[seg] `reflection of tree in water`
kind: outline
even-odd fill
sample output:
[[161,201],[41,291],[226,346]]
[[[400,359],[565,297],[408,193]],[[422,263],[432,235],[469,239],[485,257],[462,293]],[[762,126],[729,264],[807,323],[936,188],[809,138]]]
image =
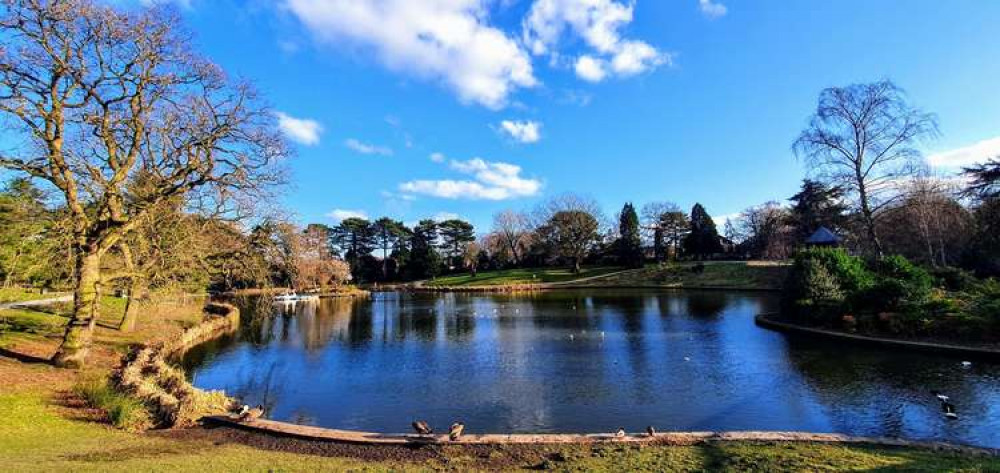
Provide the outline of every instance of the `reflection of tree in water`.
[[686,294],[687,313],[691,316],[697,318],[713,318],[718,317],[729,304],[728,295],[720,291],[706,291],[704,292],[693,292]]
[[331,340],[344,338],[348,333],[352,314],[355,304],[353,298],[326,298],[315,304],[308,304],[302,307],[298,315],[297,325],[298,333],[303,345],[308,352],[315,353],[321,351]]

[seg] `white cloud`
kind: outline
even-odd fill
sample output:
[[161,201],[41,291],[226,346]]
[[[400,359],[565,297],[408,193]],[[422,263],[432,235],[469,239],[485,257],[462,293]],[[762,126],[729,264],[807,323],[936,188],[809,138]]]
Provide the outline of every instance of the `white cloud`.
[[353,218],[370,219],[367,213],[361,210],[336,209],[326,214],[326,216],[338,223],[349,218]]
[[438,152],[433,152],[435,153],[431,153],[429,157],[431,161],[437,163],[441,163],[445,161],[446,160],[446,156],[442,153]]
[[192,0],[140,0],[140,3],[144,6],[152,6],[160,4],[164,4],[173,3],[184,9],[192,9]]
[[503,200],[536,195],[541,190],[541,181],[521,177],[521,166],[502,162],[488,162],[480,158],[475,158],[467,161],[451,161],[450,168],[458,172],[473,176],[474,180],[416,180],[402,183],[399,187],[401,192],[428,195],[436,197],[452,199],[492,200]]
[[441,222],[449,220],[459,220],[463,218],[459,214],[451,212],[446,212],[442,211],[435,214],[430,218],[437,222]]
[[549,54],[557,57],[556,50],[563,36],[569,31],[579,37],[594,52],[581,55],[575,62],[575,71],[580,78],[593,82],[599,82],[612,72],[623,78],[650,70],[671,61],[670,55],[659,51],[644,41],[624,39],[621,30],[633,21],[634,2],[623,3],[613,0],[536,0],[522,23],[522,39],[535,55]]
[[699,8],[703,15],[708,18],[713,19],[721,17],[727,14],[728,10],[724,4],[710,0],[699,0]]
[[954,168],[983,162],[995,157],[1000,157],[1000,136],[983,140],[968,146],[933,154],[928,156],[927,160],[930,165],[937,167],[950,167]]
[[276,112],[279,121],[278,125],[283,134],[293,141],[309,146],[315,145],[320,142],[320,135],[324,129],[316,120],[295,118],[282,112]]
[[590,82],[599,82],[606,78],[607,74],[603,61],[590,56],[585,55],[580,57],[579,57],[575,65],[575,73],[581,78]]
[[540,130],[543,124],[535,121],[517,121],[505,120],[500,123],[500,130],[508,135],[513,139],[521,143],[537,143],[541,138]]
[[732,221],[734,222],[741,217],[742,213],[731,213],[733,214],[719,215],[712,218],[713,221],[716,225],[719,233],[722,234],[723,232],[723,228],[727,221]]
[[389,156],[393,155],[393,150],[390,148],[361,142],[352,138],[345,141],[345,146],[354,151],[362,154],[371,155],[375,154],[385,156]]
[[371,49],[385,66],[395,71],[441,82],[455,91],[463,102],[480,104],[494,109],[503,107],[514,90],[536,86],[538,82],[533,73],[530,55],[502,31],[487,24],[489,0],[285,0],[285,6],[322,42],[337,46],[347,42]]

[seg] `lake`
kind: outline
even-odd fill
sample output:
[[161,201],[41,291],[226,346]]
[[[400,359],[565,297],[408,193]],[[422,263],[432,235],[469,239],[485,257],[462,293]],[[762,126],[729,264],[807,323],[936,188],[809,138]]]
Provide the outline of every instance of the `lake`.
[[[809,431],[947,441],[1000,448],[1000,365],[975,360],[969,368],[955,358],[794,338],[755,326],[754,314],[777,311],[777,296],[762,292],[611,290],[584,289],[524,294],[470,294],[374,293],[369,300],[329,299],[294,306],[245,301],[241,328],[234,334],[193,349],[182,361],[196,387],[224,390],[250,404],[265,404],[270,419],[334,428],[406,433],[413,419],[424,419],[443,432],[454,420],[462,420],[471,433],[611,432],[621,427],[638,432],[653,424],[659,431],[754,430]],[[931,389],[949,394],[960,416],[959,420],[946,420]]]

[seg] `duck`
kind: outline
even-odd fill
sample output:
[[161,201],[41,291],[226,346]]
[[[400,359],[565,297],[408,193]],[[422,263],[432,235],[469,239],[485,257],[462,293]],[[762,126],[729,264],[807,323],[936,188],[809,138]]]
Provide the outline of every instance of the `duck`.
[[624,427],[620,427],[615,433],[614,436],[617,438],[623,438],[626,436],[626,432]]
[[416,433],[420,435],[428,435],[433,434],[433,431],[427,422],[419,420],[415,420],[411,425]]
[[449,432],[449,441],[458,441],[462,435],[464,430],[464,424],[461,422],[456,422],[451,425]]
[[238,414],[240,421],[249,421],[256,420],[263,416],[265,411],[263,405],[258,405],[253,408],[247,405],[243,405],[240,410]]
[[950,398],[947,396],[936,390],[932,390],[931,393],[933,395],[942,402],[948,402]]
[[944,411],[945,417],[951,420],[957,420],[958,416],[955,410],[954,405],[949,402],[942,402],[942,410]]
[[649,437],[651,437],[651,438],[656,436],[656,432],[655,428],[651,425],[646,427],[646,431]]

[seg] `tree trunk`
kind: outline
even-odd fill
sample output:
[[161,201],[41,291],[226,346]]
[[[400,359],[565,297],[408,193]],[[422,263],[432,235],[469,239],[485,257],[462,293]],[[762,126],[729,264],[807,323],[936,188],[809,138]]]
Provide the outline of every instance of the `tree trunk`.
[[130,332],[134,331],[139,317],[139,310],[148,297],[148,290],[144,278],[134,275],[131,279],[124,315],[119,327],[119,331]]
[[573,261],[573,270],[574,274],[579,274],[581,271],[581,265],[580,258],[574,258]]
[[883,251],[881,243],[877,234],[874,218],[874,213],[869,205],[867,191],[859,171],[857,178],[859,197],[862,213],[869,241],[872,247],[876,260],[883,260]]
[[73,311],[65,332],[63,341],[53,358],[53,363],[58,366],[69,368],[78,368],[83,366],[90,349],[93,331],[97,318],[100,293],[100,257],[98,252],[81,252],[77,255],[75,265],[76,281],[73,300]]

